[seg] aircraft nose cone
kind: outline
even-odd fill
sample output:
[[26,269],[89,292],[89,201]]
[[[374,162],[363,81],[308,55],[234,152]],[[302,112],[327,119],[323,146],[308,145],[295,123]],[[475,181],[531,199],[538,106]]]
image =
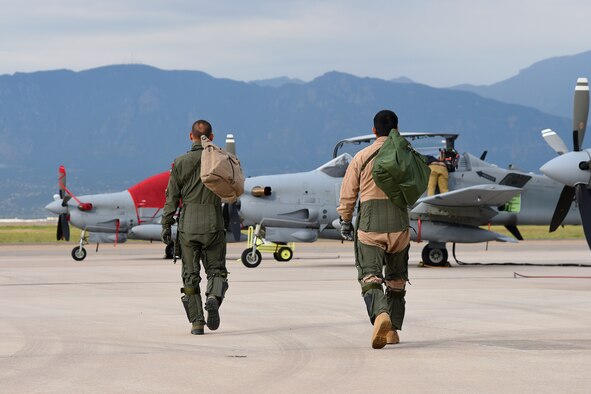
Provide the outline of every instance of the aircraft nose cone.
[[58,215],[65,213],[67,213],[67,208],[62,206],[62,200],[60,199],[61,200],[56,200],[46,205],[45,208],[46,209],[55,214]]
[[548,177],[560,183],[573,187],[578,184],[589,184],[591,177],[591,172],[588,170],[582,170],[578,167],[580,162],[587,162],[591,159],[588,151],[579,151],[577,152],[570,152],[555,158],[544,164],[540,169],[541,172]]

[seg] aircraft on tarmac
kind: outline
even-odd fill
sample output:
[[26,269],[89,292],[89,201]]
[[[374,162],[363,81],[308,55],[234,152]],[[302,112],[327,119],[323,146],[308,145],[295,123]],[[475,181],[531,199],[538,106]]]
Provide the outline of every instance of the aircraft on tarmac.
[[[449,174],[449,192],[419,199],[410,210],[411,237],[414,242],[429,241],[422,251],[423,262],[430,265],[448,265],[447,243],[471,243],[492,241],[513,242],[523,239],[517,225],[544,225],[550,222],[553,207],[561,189],[560,184],[542,175],[523,172],[513,168],[504,169],[484,161],[486,152],[479,158],[468,153],[462,155],[457,169]],[[245,194],[240,197],[240,216],[247,221],[256,224],[255,237],[282,244],[288,242],[313,242],[320,236],[339,238],[339,220],[336,209],[339,204],[340,189],[343,177],[352,158],[348,153],[338,154],[339,149],[346,144],[368,143],[375,139],[374,134],[341,140],[335,147],[332,160],[312,171],[290,174],[262,176],[247,178],[245,184]],[[434,154],[440,148],[453,148],[458,134],[402,132],[403,136],[411,141],[414,147],[423,154]],[[262,258],[255,241],[242,253],[242,262],[248,267],[257,267],[261,262]],[[490,224],[504,225],[515,238],[481,228]],[[564,218],[565,224],[579,224],[580,219],[576,209],[568,209]],[[287,260],[276,254],[275,259],[282,261]]]
[[549,231],[552,232],[563,223],[566,213],[571,209],[573,200],[576,200],[582,222],[587,243],[591,249],[591,149],[582,150],[582,146],[587,124],[589,109],[589,87],[587,78],[578,78],[575,88],[573,111],[573,151],[569,151],[562,139],[551,129],[542,130],[542,136],[552,149],[556,151],[559,156],[544,164],[539,170],[545,175],[564,185],[556,206],[550,225]]
[[[58,216],[57,233],[57,240],[64,240],[69,241],[70,235],[69,223],[82,230],[78,245],[72,249],[71,255],[74,260],[79,261],[84,260],[88,254],[83,245],[91,243],[97,243],[97,252],[99,243],[122,243],[129,239],[153,241],[160,241],[161,228],[160,221],[165,201],[165,191],[167,187],[170,172],[166,171],[152,176],[121,192],[76,196],[67,188],[66,179],[66,169],[60,165],[58,175],[59,194],[54,195],[54,201],[48,204],[45,208]],[[229,237],[229,241],[236,241],[241,239],[237,213],[234,204],[224,205],[225,220],[232,231]],[[226,150],[235,153],[235,144],[233,134],[228,134],[226,138]],[[165,245],[165,258],[172,258],[174,253],[174,243]],[[176,224],[172,229],[172,239],[176,238]]]

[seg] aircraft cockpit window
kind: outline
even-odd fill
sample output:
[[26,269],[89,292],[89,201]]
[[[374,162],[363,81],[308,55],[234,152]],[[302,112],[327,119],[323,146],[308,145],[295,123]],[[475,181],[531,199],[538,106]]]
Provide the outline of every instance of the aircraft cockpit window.
[[347,153],[344,153],[333,159],[325,164],[316,169],[322,172],[329,176],[334,177],[344,177],[346,171],[352,159],[351,155]]
[[406,137],[412,145],[415,150],[424,155],[430,155],[438,158],[440,149],[446,148],[446,141],[444,137],[438,136],[418,136],[416,137]]

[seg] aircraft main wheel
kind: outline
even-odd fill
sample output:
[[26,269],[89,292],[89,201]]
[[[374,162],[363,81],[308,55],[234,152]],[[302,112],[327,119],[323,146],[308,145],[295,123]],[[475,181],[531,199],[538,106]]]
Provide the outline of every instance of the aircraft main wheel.
[[293,255],[293,251],[289,248],[287,247],[283,247],[273,254],[273,255],[276,260],[282,262],[286,262],[292,259]]
[[422,255],[422,259],[425,264],[433,266],[446,266],[448,263],[448,254],[447,249],[443,248],[432,248],[427,245],[423,248]]
[[241,257],[241,260],[245,266],[249,268],[254,268],[261,264],[262,259],[262,255],[261,254],[257,249],[253,255],[252,250],[251,248],[244,250]]
[[167,244],[165,248],[165,259],[173,259],[174,249],[174,245],[172,242],[171,244]]
[[85,259],[87,255],[86,249],[83,247],[81,248],[78,246],[73,249],[72,250],[71,255],[73,259],[77,261],[81,261]]

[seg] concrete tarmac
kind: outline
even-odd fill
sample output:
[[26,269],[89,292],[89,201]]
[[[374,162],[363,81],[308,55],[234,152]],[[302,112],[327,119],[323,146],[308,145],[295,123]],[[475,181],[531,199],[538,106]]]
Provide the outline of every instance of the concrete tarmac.
[[[371,329],[356,279],[352,244],[321,240],[313,244],[297,244],[293,261],[280,263],[266,253],[259,268],[250,269],[237,262],[245,244],[229,244],[228,263],[230,287],[221,310],[221,328],[201,336],[192,336],[180,300],[180,265],[164,259],[161,244],[133,243],[101,246],[98,254],[91,245],[85,261],[77,263],[70,258],[71,244],[0,246],[0,393],[24,393],[169,392],[232,393],[397,393],[591,393],[591,377],[587,369],[591,363],[591,267],[487,265],[453,266],[449,268],[417,268],[422,245],[412,243],[406,319],[399,344],[379,350],[370,349]],[[591,254],[584,240],[526,241],[516,244],[491,243],[486,251],[484,244],[458,245],[456,257],[465,262],[498,263],[591,264]],[[515,277],[514,272],[535,278]]]

